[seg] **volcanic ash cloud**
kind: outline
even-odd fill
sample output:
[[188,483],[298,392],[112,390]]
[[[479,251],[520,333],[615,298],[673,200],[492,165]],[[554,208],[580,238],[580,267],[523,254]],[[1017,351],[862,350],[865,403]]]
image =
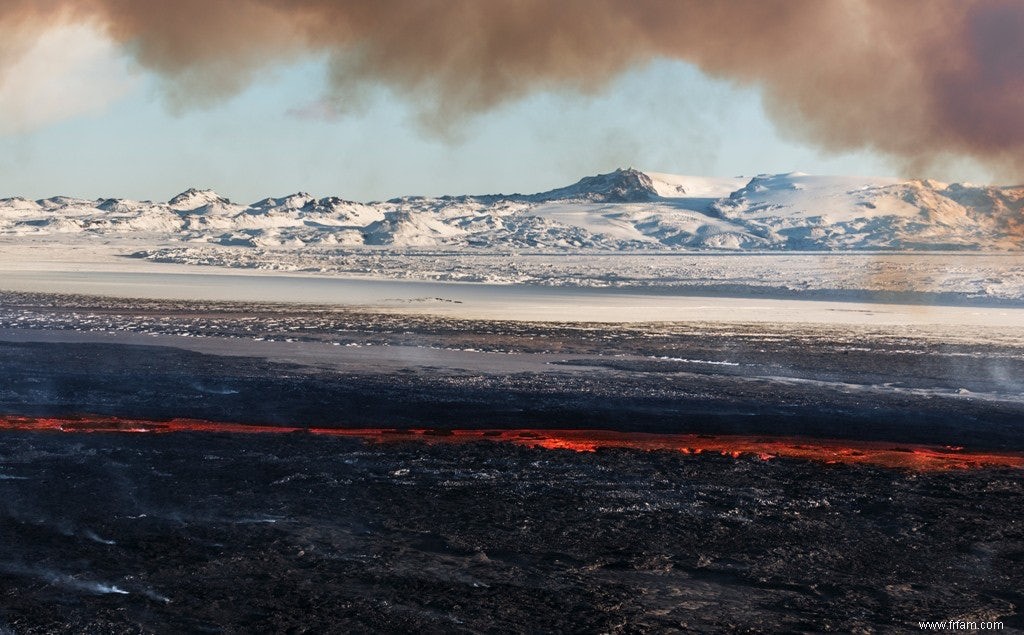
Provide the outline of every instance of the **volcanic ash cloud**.
[[488,0],[288,0],[7,0],[0,9],[0,66],[10,67],[41,31],[69,21],[94,24],[144,66],[165,76],[174,104],[192,105],[238,91],[263,70],[305,55],[327,55],[331,60],[331,89],[344,96],[370,83],[384,83],[418,100],[441,124],[541,89],[596,90],[623,71],[658,57],[692,62],[710,74],[761,88],[769,114],[785,132],[831,150],[873,149],[898,158],[910,173],[919,173],[949,158],[977,159],[1001,176],[1020,178],[1024,162],[1024,4],[1010,0],[836,0],[739,0],[728,2],[637,0]]

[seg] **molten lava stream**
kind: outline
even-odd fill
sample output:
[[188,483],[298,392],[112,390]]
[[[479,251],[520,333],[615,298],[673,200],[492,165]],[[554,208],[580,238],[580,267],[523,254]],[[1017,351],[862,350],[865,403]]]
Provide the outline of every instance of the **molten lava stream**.
[[41,418],[6,416],[0,418],[0,431],[87,433],[188,433],[265,434],[304,433],[315,435],[359,438],[368,442],[385,443],[414,441],[431,444],[460,444],[486,441],[511,443],[527,447],[580,452],[594,452],[601,448],[623,448],[647,451],[675,451],[687,454],[715,453],[736,458],[747,457],[769,460],[777,457],[807,460],[833,464],[859,464],[924,471],[993,467],[1024,468],[1024,453],[999,451],[985,452],[968,451],[960,447],[920,445],[898,445],[887,442],[739,435],[644,433],[597,430],[494,429],[488,430],[458,429],[453,430],[362,428],[324,428],[292,426],[267,426],[185,419],[160,421],[107,417]]

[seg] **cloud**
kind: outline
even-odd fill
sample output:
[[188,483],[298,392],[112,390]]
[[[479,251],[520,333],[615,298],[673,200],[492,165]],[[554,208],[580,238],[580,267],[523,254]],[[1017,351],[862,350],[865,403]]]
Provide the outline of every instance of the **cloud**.
[[302,104],[288,109],[285,114],[290,117],[302,120],[332,122],[341,119],[347,111],[336,100],[325,97],[311,101]]
[[102,111],[105,107],[123,96],[135,82],[127,71],[119,50],[103,33],[85,25],[65,25],[40,32],[37,39],[20,47],[13,62],[6,65],[0,75],[0,135],[26,133],[55,122],[81,115]]
[[973,159],[1003,174],[1024,176],[1024,3],[1014,0],[631,0],[182,0],[6,0],[0,7],[0,39],[14,48],[57,20],[96,23],[143,66],[161,75],[174,105],[202,104],[239,91],[268,68],[308,54],[332,59],[329,95],[355,100],[367,86],[385,85],[419,105],[423,120],[442,127],[459,124],[464,117],[541,90],[596,91],[624,71],[657,58],[685,60],[713,76],[761,89],[768,114],[783,132],[829,151],[871,150],[895,157],[912,174],[957,157]]

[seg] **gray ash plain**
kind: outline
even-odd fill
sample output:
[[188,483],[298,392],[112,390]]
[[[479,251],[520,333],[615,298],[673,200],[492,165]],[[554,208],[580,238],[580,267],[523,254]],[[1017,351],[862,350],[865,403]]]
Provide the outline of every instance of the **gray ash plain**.
[[[0,449],[0,632],[649,632],[906,631],[920,620],[1002,620],[1007,630],[1024,629],[1024,483],[1019,470],[988,469],[930,473],[809,462],[624,450],[578,453],[483,442],[463,445],[366,442],[301,434],[247,435],[188,433],[157,435],[1,432]],[[610,428],[628,431],[773,434],[968,446],[972,449],[1024,450],[1024,349],[1017,333],[681,323],[624,325],[470,321],[313,306],[184,303],[2,293],[0,297],[0,414],[38,416],[102,415],[156,419],[185,417],[253,424],[455,428]]]

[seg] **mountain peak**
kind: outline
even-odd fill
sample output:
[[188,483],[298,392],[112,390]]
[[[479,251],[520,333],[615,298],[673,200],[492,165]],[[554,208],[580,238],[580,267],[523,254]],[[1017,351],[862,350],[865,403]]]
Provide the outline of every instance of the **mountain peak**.
[[317,201],[311,194],[304,192],[297,192],[297,193],[282,197],[275,198],[275,197],[266,198],[250,205],[250,208],[264,211],[275,210],[296,210],[308,208],[315,205]]
[[631,167],[624,169],[618,168],[613,172],[585,177],[573,185],[535,195],[541,200],[555,200],[562,199],[612,203],[643,202],[659,198],[650,176]]
[[204,189],[190,188],[168,200],[168,205],[176,209],[194,210],[203,207],[213,205],[231,205],[231,201],[221,196],[211,189]]

